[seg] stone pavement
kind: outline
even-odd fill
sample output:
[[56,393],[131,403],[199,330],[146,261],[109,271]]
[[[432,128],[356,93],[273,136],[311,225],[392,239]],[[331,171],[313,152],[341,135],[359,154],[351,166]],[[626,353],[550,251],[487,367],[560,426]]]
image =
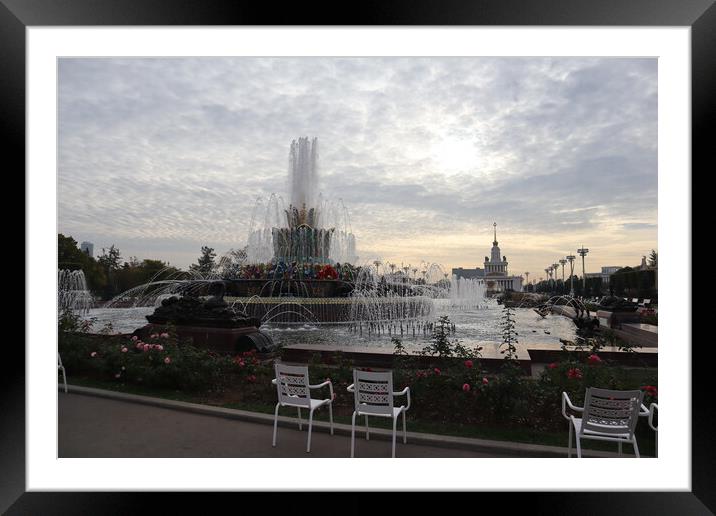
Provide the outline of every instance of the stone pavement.
[[[177,457],[191,458],[236,457],[269,457],[286,458],[327,457],[348,458],[350,454],[350,436],[329,434],[313,429],[311,454],[305,451],[307,435],[304,413],[303,432],[296,427],[278,427],[277,448],[271,447],[272,425],[237,420],[79,394],[59,392],[59,457],[145,457],[154,458]],[[396,443],[396,457],[430,457],[445,458],[468,457],[498,457],[515,456],[499,451],[487,453],[479,451],[412,444],[403,444],[399,433]],[[391,443],[372,434],[370,442],[365,440],[365,434],[357,428],[356,435],[356,457],[391,457]],[[292,415],[291,409],[285,408],[280,413]]]

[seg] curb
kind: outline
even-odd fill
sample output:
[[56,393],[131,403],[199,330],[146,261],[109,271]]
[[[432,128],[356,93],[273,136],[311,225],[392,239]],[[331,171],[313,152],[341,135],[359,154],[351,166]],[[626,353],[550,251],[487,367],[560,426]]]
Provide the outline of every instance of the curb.
[[[483,452],[489,452],[499,456],[512,457],[567,458],[567,448],[534,444],[461,437],[413,432],[407,432],[408,442],[412,444],[432,446],[436,447],[465,449]],[[68,392],[72,393],[152,406],[167,409],[262,424],[273,425],[274,420],[273,415],[166,399],[73,385],[68,384]],[[392,431],[380,428],[371,428],[371,439],[376,438],[387,441],[392,439]],[[595,450],[585,450],[584,457],[603,457],[616,458],[618,454]],[[351,425],[334,423],[334,434],[351,436]],[[313,431],[329,433],[330,427],[328,422],[313,420]],[[297,419],[279,415],[278,425],[282,427],[296,426]],[[356,425],[358,436],[362,431],[362,426]],[[622,456],[628,458],[634,456],[626,453]],[[577,451],[573,449],[573,457]],[[307,417],[304,421],[307,425]]]

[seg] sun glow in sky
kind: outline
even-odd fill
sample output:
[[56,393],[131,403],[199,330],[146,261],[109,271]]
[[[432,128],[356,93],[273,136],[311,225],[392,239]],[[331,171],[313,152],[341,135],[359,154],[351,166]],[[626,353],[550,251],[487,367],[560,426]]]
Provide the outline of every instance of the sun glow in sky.
[[115,243],[124,257],[157,258],[185,268],[199,257],[201,245],[213,246],[219,254],[245,245],[255,201],[275,193],[286,198],[289,142],[300,136],[319,137],[321,191],[326,198],[342,200],[349,212],[361,262],[440,263],[447,268],[480,266],[491,248],[493,220],[498,223],[498,241],[514,275],[530,271],[530,279],[539,279],[544,268],[583,244],[588,247],[587,272],[609,265],[635,265],[657,245],[657,63],[655,59],[595,58],[240,58],[64,58],[59,60],[58,232],[94,243],[96,253]]

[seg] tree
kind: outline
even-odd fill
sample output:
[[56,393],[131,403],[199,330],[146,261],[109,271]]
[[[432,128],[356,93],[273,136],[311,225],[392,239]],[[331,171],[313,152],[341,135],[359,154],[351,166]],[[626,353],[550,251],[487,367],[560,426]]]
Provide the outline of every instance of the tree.
[[199,273],[203,276],[207,276],[211,274],[216,266],[215,259],[216,255],[213,248],[206,246],[202,246],[201,251],[201,255],[198,259],[197,263],[190,266],[190,271]]
[[658,253],[653,249],[652,249],[649,256],[648,261],[648,265],[651,267],[657,267],[658,265]]
[[107,251],[104,247],[102,250],[102,255],[98,257],[98,261],[103,267],[106,271],[114,272],[120,268],[121,258],[120,250],[113,245]]

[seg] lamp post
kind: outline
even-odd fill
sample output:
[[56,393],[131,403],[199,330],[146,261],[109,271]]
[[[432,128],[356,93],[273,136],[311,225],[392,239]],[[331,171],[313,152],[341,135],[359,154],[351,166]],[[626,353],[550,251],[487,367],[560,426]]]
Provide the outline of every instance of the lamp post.
[[379,276],[379,268],[382,263],[380,260],[376,260],[372,263],[376,266],[376,275]]
[[581,248],[577,250],[578,254],[582,257],[583,273],[583,292],[586,292],[586,283],[585,262],[585,256],[588,254],[589,250],[583,246]]
[[548,266],[548,268],[545,268],[544,270],[547,276],[547,280],[548,286],[549,288],[551,277],[551,270]]
[[565,283],[565,278],[564,267],[567,262],[567,260],[565,259],[561,259],[559,260],[558,260],[562,267],[562,278],[563,282],[562,291],[564,291]]
[[555,292],[557,289],[557,273],[559,268],[559,264],[557,263],[552,264],[552,265],[554,273],[554,278],[555,288]]
[[574,255],[567,255],[566,258],[570,265],[570,296],[574,297],[573,278],[574,278],[573,273],[573,263],[576,258]]

